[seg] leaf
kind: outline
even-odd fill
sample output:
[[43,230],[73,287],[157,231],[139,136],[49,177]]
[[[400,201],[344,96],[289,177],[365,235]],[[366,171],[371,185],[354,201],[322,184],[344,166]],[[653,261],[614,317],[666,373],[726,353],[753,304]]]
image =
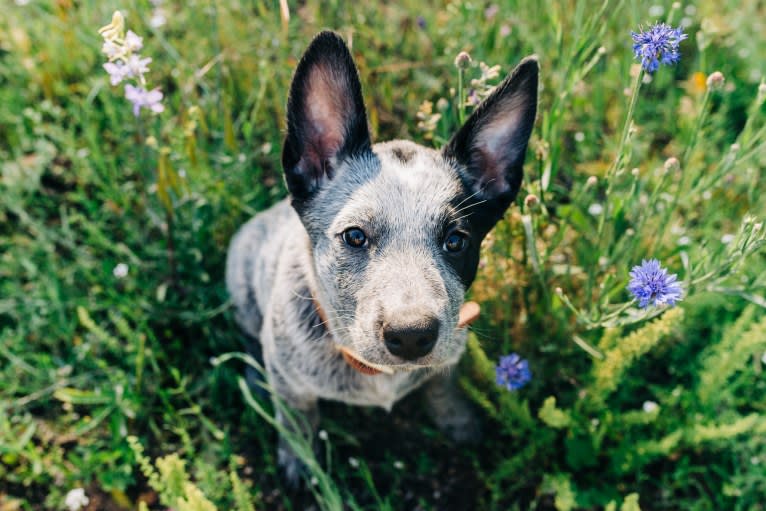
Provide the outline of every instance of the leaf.
[[565,428],[571,424],[571,417],[569,413],[557,408],[556,407],[556,398],[553,396],[549,396],[544,402],[542,407],[538,410],[538,417],[549,426],[558,429]]

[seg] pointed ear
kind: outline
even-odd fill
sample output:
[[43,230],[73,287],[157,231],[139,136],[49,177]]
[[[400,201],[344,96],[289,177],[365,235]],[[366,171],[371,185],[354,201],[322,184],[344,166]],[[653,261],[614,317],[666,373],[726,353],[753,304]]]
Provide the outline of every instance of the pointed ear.
[[289,95],[287,110],[287,133],[283,149],[282,160],[287,185],[295,205],[308,201],[321,185],[332,178],[334,170],[343,159],[370,148],[370,139],[359,77],[350,52],[340,36],[332,32],[325,31],[316,36],[304,54],[295,72]]
[[491,215],[497,222],[514,199],[521,185],[524,160],[528,142],[536,117],[539,66],[536,57],[526,57],[513,71],[476,109],[443,150],[444,155],[457,161],[461,177],[469,192],[475,195],[475,199],[482,202],[482,208],[491,208]]

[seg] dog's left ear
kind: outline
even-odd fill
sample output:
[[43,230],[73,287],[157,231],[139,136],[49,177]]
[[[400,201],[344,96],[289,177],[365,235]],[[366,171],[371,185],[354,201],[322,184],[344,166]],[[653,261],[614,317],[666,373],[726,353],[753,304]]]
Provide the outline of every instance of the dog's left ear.
[[488,213],[492,224],[500,219],[519,191],[523,174],[523,164],[528,142],[536,117],[539,66],[536,57],[526,57],[513,71],[476,109],[443,150],[444,155],[457,161],[462,179],[476,202],[481,202],[484,213]]
[[296,208],[307,202],[324,182],[331,180],[337,164],[345,158],[370,149],[370,139],[361,87],[356,67],[347,47],[339,35],[326,30],[317,35],[305,52],[295,72],[290,90],[287,109],[287,133],[283,149],[282,160],[287,185]]

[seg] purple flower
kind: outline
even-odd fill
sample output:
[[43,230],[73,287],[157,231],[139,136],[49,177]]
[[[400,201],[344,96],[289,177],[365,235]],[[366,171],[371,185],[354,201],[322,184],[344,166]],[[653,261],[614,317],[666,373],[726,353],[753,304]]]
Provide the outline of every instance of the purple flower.
[[496,367],[496,381],[497,385],[507,388],[507,390],[512,391],[520,389],[530,381],[532,377],[527,360],[523,359],[516,353],[512,353],[508,355],[501,357],[499,363]]
[[133,112],[136,117],[138,117],[142,107],[148,108],[154,112],[159,113],[163,111],[164,107],[161,102],[163,98],[163,94],[156,88],[149,91],[142,87],[136,87],[130,84],[125,84],[125,95],[126,99],[133,103]]
[[115,86],[122,82],[124,79],[130,75],[130,70],[123,62],[118,60],[114,62],[108,62],[103,65],[104,69],[106,70],[110,77],[110,82],[112,86]]
[[416,19],[417,26],[421,29],[425,29],[427,25],[427,23],[425,19],[422,15],[418,15]]
[[659,68],[660,64],[669,65],[677,63],[680,59],[679,45],[687,36],[680,27],[675,29],[665,23],[658,23],[640,33],[630,32],[634,42],[633,49],[635,58],[641,61],[642,68],[652,74]]
[[662,267],[657,259],[643,260],[641,265],[633,267],[630,273],[631,280],[627,288],[639,302],[639,306],[643,308],[650,304],[656,307],[663,305],[673,306],[678,301],[682,299],[683,290],[675,274],[668,274],[667,270]]
[[128,76],[132,78],[139,78],[149,71],[148,65],[153,61],[150,57],[145,58],[141,58],[141,56],[136,54],[132,54],[127,57],[125,66],[128,70]]

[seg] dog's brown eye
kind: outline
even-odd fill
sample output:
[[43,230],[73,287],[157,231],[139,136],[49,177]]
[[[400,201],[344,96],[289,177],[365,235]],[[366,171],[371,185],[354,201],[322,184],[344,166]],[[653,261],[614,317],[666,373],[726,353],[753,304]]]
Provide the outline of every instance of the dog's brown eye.
[[343,232],[342,236],[345,243],[350,246],[356,248],[360,248],[364,246],[367,242],[367,238],[365,234],[361,229],[357,228],[350,228]]
[[448,235],[444,242],[443,248],[447,251],[452,253],[459,252],[465,248],[466,244],[466,238],[465,234],[458,232],[453,232]]

